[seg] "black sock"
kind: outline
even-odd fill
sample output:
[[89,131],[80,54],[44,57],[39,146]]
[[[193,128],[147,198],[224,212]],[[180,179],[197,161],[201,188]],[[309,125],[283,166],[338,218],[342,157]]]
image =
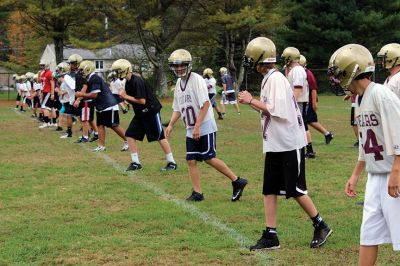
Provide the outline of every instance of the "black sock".
[[20,105],[16,105],[17,110],[19,106]]
[[72,135],[72,128],[71,127],[67,127],[67,134]]
[[276,228],[266,227],[266,232],[270,234],[275,234],[276,236],[277,232],[277,229]]
[[50,119],[46,116],[44,116],[44,121],[45,123],[49,123]]
[[308,143],[306,147],[307,153],[313,153],[313,149],[311,141],[310,143]]
[[57,120],[56,118],[52,118],[53,125],[54,124],[55,124]]
[[311,219],[313,223],[314,227],[318,227],[323,221],[323,220],[319,213],[318,212],[316,216],[311,218]]

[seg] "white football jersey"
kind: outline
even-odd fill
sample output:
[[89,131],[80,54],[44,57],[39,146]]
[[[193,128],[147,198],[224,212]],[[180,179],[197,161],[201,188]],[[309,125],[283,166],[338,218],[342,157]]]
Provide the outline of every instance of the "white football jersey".
[[[187,82],[179,78],[176,84],[174,92],[173,110],[180,113],[185,126],[187,130],[186,136],[192,138],[193,129],[200,113],[200,110],[203,106],[205,102],[209,102],[208,91],[207,86],[202,76],[198,75],[197,73],[191,72]],[[211,104],[201,126],[201,136],[209,134],[217,131],[217,128]]]
[[295,100],[293,91],[290,84],[285,76],[276,69],[271,70],[265,75],[261,85],[260,101],[265,104],[269,112],[267,113],[261,113],[261,125],[263,141],[263,152],[278,152],[289,151],[303,148],[307,144],[305,128],[301,113]]
[[113,94],[119,94],[120,91],[125,89],[125,85],[126,81],[124,78],[123,80],[117,79],[113,80],[115,81],[111,81],[110,85],[110,89]]
[[42,84],[40,83],[34,82],[33,87],[35,91],[42,90]]
[[75,100],[75,81],[70,75],[66,75],[65,74],[64,79],[60,86],[60,90],[62,91],[66,91],[67,93],[60,96],[60,102],[63,103],[70,102],[68,103],[73,104]]
[[211,79],[204,78],[205,81],[208,89],[208,93],[210,93],[215,94],[216,92],[216,79],[213,77],[209,78]]
[[369,173],[387,173],[391,172],[392,164],[394,159],[394,155],[400,155],[400,99],[388,88],[382,85],[371,82],[365,91],[363,95],[358,101],[356,107],[356,122],[358,126],[360,139],[359,152],[359,160],[366,162],[366,168]]
[[302,66],[298,65],[298,66],[293,67],[288,74],[287,78],[290,84],[293,91],[296,86],[301,86],[302,90],[301,94],[297,100],[297,102],[308,102],[309,100],[309,88],[307,80],[307,75],[305,70]]
[[387,86],[388,87],[400,98],[400,71],[393,76],[389,78],[389,77],[386,79],[383,85]]

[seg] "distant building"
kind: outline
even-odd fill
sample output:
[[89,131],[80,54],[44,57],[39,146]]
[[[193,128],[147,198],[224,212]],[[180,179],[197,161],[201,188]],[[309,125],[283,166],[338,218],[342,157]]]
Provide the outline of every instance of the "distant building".
[[[112,64],[115,60],[123,58],[128,60],[132,63],[133,71],[140,73],[144,75],[148,75],[148,73],[153,71],[153,67],[148,61],[142,45],[136,44],[119,44],[108,48],[93,50],[65,47],[64,46],[63,55],[63,61],[67,61],[69,56],[73,54],[78,54],[82,56],[83,60],[91,60],[95,63],[96,69],[96,73],[101,74],[104,78],[109,73]],[[50,63],[50,68],[55,71],[58,62],[56,62],[55,52],[55,48],[54,44],[48,44],[45,49],[40,59]]]

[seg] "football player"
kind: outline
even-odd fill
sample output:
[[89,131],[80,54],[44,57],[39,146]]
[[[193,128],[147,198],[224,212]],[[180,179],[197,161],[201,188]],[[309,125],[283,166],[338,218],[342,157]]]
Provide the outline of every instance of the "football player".
[[178,169],[175,161],[168,141],[165,137],[161,122],[160,111],[162,107],[149,85],[139,76],[132,73],[132,66],[130,62],[124,59],[118,59],[112,65],[112,70],[116,72],[116,77],[120,80],[126,80],[124,89],[120,91],[120,96],[131,104],[135,114],[131,121],[125,135],[127,137],[132,163],[128,166],[127,171],[132,171],[139,170],[143,168],[139,160],[138,153],[137,140],[143,141],[145,134],[149,143],[157,140],[165,154],[167,163],[165,167],[160,170],[166,171]]
[[371,81],[375,68],[374,60],[368,49],[361,45],[352,44],[335,52],[329,61],[328,76],[334,76],[340,83],[341,87],[350,92],[359,96],[356,105],[356,119],[359,129],[360,143],[358,160],[345,186],[345,193],[351,197],[357,196],[356,187],[364,168],[368,173],[368,179],[366,186],[364,199],[363,216],[360,233],[359,265],[375,265],[379,244],[392,243],[394,251],[400,251],[400,197],[400,126],[400,100],[391,90],[384,86]]
[[200,201],[204,200],[200,182],[200,173],[197,164],[198,161],[204,161],[211,166],[227,177],[232,181],[233,191],[231,200],[236,202],[240,198],[247,183],[247,180],[238,176],[221,160],[216,158],[216,135],[217,127],[209,99],[207,86],[203,78],[199,74],[192,72],[192,58],[190,53],[186,50],[182,49],[178,49],[171,54],[168,60],[170,68],[178,78],[174,92],[173,111],[166,133],[167,138],[171,137],[172,131],[175,124],[181,116],[186,130],[186,158],[189,168],[189,174],[191,178],[193,189],[192,194],[186,199],[189,201]]
[[38,128],[44,128],[48,127],[52,125],[51,120],[53,116],[52,111],[54,106],[55,92],[55,83],[53,79],[53,74],[51,70],[50,71],[50,66],[48,62],[43,60],[39,62],[40,72],[40,79],[42,83],[42,103],[41,107],[43,111],[44,117],[44,123]]
[[[303,121],[307,121],[306,118],[309,101],[309,89],[307,81],[307,76],[306,72],[299,62],[300,58],[300,53],[298,49],[294,47],[286,47],[281,56],[284,62],[285,74],[291,85],[294,92],[295,98],[298,105],[301,111],[302,115]],[[306,153],[305,158],[311,159],[315,157],[311,140],[311,135],[306,122],[305,122],[305,129],[307,136],[307,140]]]
[[109,127],[125,141],[121,150],[125,152],[128,148],[127,140],[125,136],[125,131],[119,124],[118,104],[107,85],[101,77],[95,73],[95,66],[93,62],[88,60],[84,60],[79,65],[79,70],[82,74],[82,77],[87,80],[87,92],[85,91],[76,92],[76,97],[85,97],[93,100],[94,105],[96,109],[96,122],[99,135],[98,146],[92,151],[97,152],[105,151],[106,149],[105,145],[106,133],[105,127]]
[[[236,83],[228,72],[227,68],[225,67],[221,67],[219,71],[221,76],[221,79],[223,87],[223,92],[225,96],[224,106],[226,104],[233,104],[238,115],[240,115],[240,111],[239,107],[237,103],[235,92]],[[225,114],[225,108],[223,111],[224,111]]]
[[245,66],[252,68],[264,76],[261,86],[260,100],[255,99],[248,91],[239,92],[239,102],[250,106],[260,112],[263,141],[263,151],[265,155],[263,190],[266,228],[255,245],[251,246],[250,250],[276,249],[281,248],[277,234],[277,195],[283,195],[287,198],[294,198],[311,219],[314,227],[314,235],[310,244],[310,248],[317,248],[324,244],[332,232],[328,225],[323,220],[310,197],[308,196],[305,176],[304,149],[306,142],[306,136],[301,111],[295,101],[295,96],[291,85],[288,80],[276,67],[276,51],[275,44],[269,39],[265,37],[258,37],[249,42],[245,51]]
[[62,113],[60,109],[60,120],[66,120],[67,129],[66,134],[59,137],[63,139],[68,138],[72,138],[72,127],[73,123],[72,118],[75,112],[73,108],[73,104],[75,100],[75,80],[69,75],[70,71],[70,66],[67,62],[63,62],[58,64],[56,72],[57,74],[58,81],[60,84],[58,92],[59,98],[62,105]]
[[377,55],[378,59],[377,60],[379,66],[384,68],[388,70],[390,74],[386,79],[383,85],[389,87],[400,99],[400,73],[399,75],[400,69],[400,44],[396,43],[391,43],[383,46],[380,50]]
[[309,101],[307,110],[306,115],[306,123],[324,135],[326,144],[330,144],[334,136],[332,132],[330,132],[323,127],[318,121],[317,112],[318,104],[317,87],[317,83],[315,77],[311,71],[306,67],[307,63],[306,59],[302,54],[300,57],[299,64],[305,69],[307,77],[307,81],[310,92],[309,95]]
[[218,117],[219,120],[223,120],[223,118],[222,114],[219,109],[219,108],[215,99],[216,95],[216,81],[214,77],[213,78],[213,73],[212,69],[208,68],[205,68],[203,72],[203,76],[207,86],[208,90],[208,94],[211,104],[212,107],[217,111]]

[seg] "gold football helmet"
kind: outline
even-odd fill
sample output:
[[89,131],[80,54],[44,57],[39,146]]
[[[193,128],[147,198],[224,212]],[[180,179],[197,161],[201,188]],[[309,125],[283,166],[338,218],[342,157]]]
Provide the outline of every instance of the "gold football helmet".
[[274,43],[269,39],[265,37],[257,37],[249,42],[247,46],[245,51],[244,62],[244,66],[252,68],[261,63],[276,63],[276,48]]
[[41,70],[46,70],[50,68],[50,64],[48,60],[42,59],[41,59],[39,63],[39,66]]
[[306,66],[307,62],[307,61],[305,57],[306,56],[300,55],[299,64],[304,67]]
[[110,74],[113,72],[114,72],[117,78],[121,79],[126,78],[127,74],[131,72],[132,72],[132,66],[130,62],[128,60],[124,59],[119,59],[115,61],[114,61],[111,68],[112,70],[112,72]]
[[206,76],[211,77],[213,74],[213,72],[211,68],[206,68],[205,70],[204,68],[203,75],[204,76]]
[[27,72],[25,75],[28,80],[33,80],[33,78],[35,74],[31,72]]
[[69,64],[65,62],[62,62],[58,64],[57,67],[56,71],[58,72],[59,76],[62,76],[69,73],[70,71],[70,66]]
[[73,54],[69,56],[67,62],[70,64],[74,63],[79,64],[83,61],[83,58],[78,54]]
[[298,49],[294,47],[289,47],[285,48],[281,56],[281,57],[284,61],[284,64],[287,65],[288,65],[293,62],[299,62],[300,58],[300,53]]
[[396,65],[400,65],[400,44],[396,43],[391,43],[383,46],[377,54],[377,64],[383,67],[383,68],[390,69],[396,66]]
[[92,73],[95,71],[95,64],[91,61],[87,60],[83,60],[79,65],[79,68],[78,68],[80,72],[81,72],[83,77],[86,78]]
[[183,49],[178,49],[171,53],[171,54],[168,59],[168,63],[170,68],[174,73],[176,76],[181,78],[187,76],[190,72],[192,68],[192,57],[190,53],[187,50]]
[[340,48],[333,54],[330,60],[328,68],[328,75],[335,78],[339,83],[342,88],[347,89],[352,81],[357,78],[360,74],[374,72],[375,68],[374,61],[372,56],[368,49],[361,45],[357,44],[351,44]]
[[221,67],[219,70],[220,74],[223,75],[227,74],[228,72],[227,68],[225,67]]
[[37,73],[35,75],[34,73],[33,79],[36,81],[40,80],[38,79],[39,77]]

